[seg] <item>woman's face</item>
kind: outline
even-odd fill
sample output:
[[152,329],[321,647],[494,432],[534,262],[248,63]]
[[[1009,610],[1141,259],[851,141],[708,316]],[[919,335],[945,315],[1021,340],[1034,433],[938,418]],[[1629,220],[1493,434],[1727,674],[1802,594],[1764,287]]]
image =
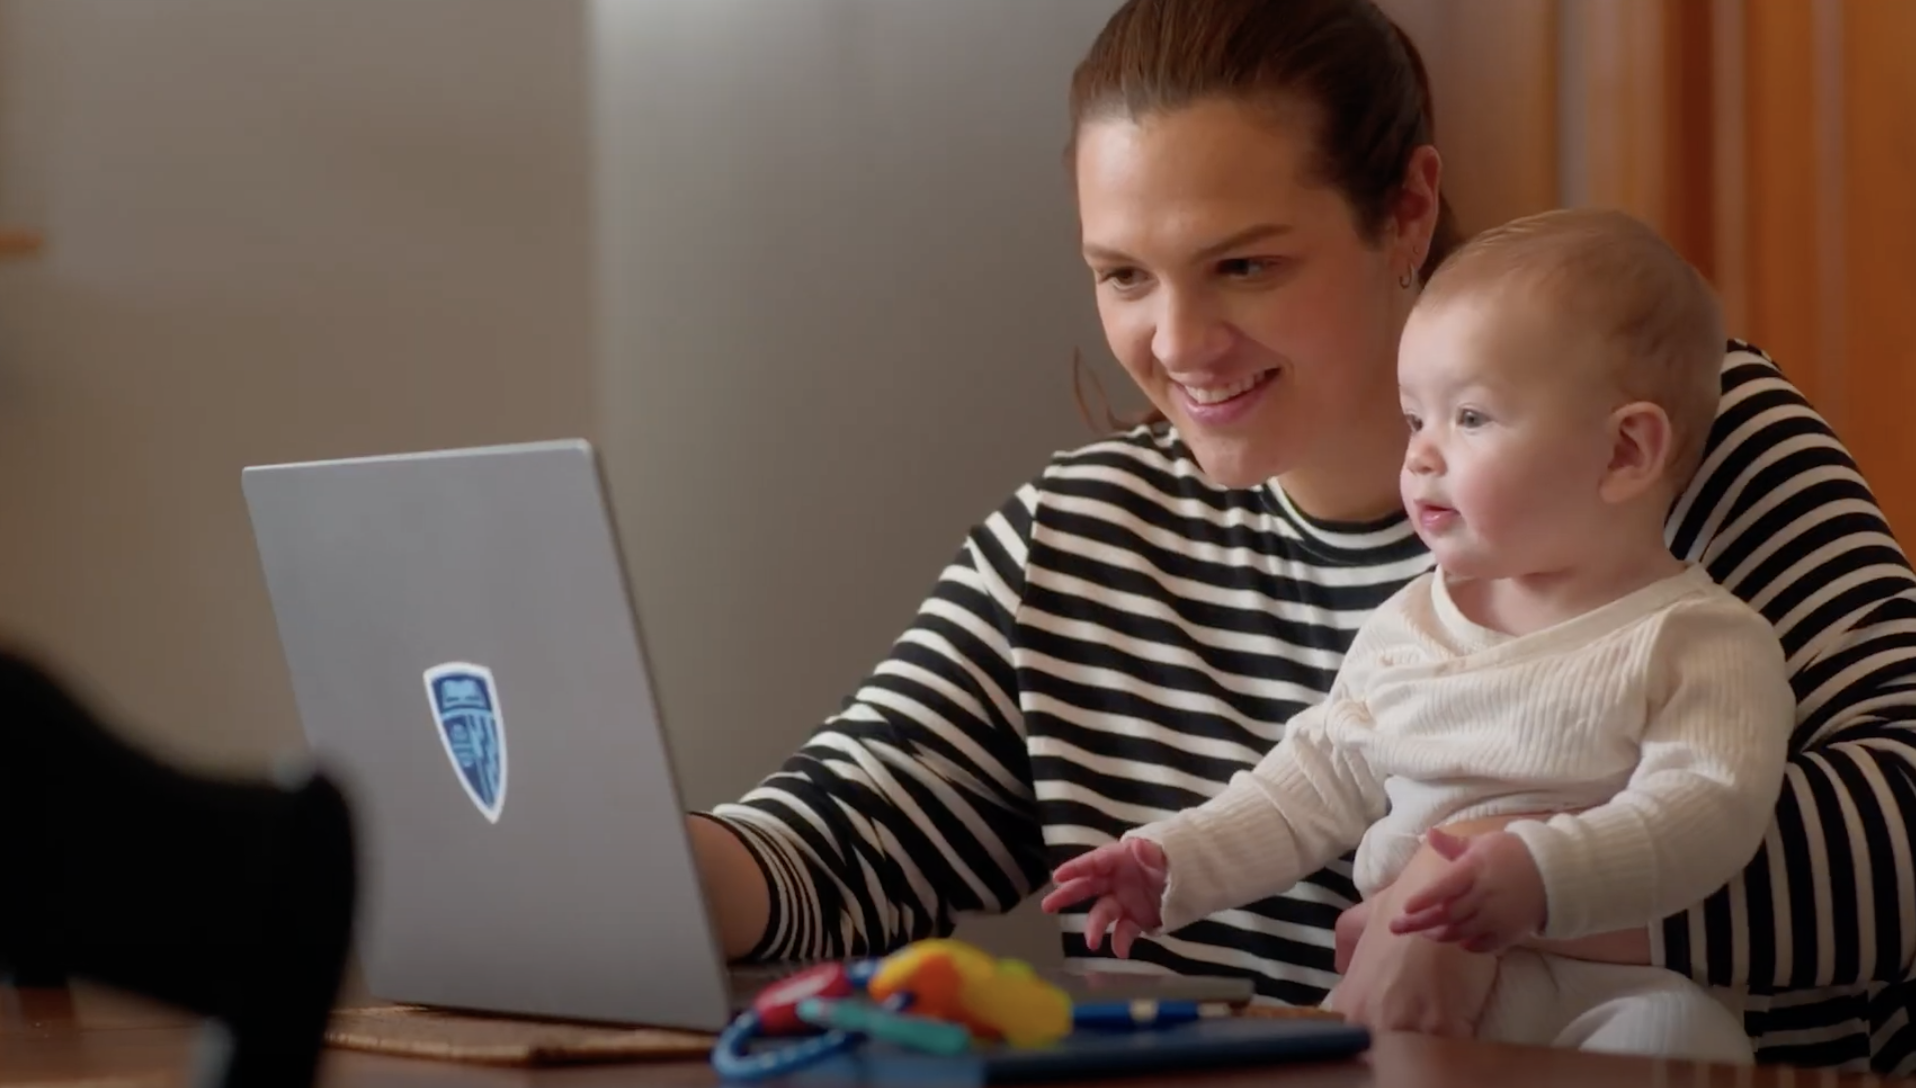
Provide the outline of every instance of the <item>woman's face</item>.
[[[1436,204],[1434,154],[1429,163],[1428,215],[1419,216],[1414,181],[1400,211],[1375,240],[1361,237],[1351,207],[1339,191],[1312,180],[1311,117],[1301,109],[1258,113],[1221,100],[1137,119],[1117,118],[1089,122],[1078,133],[1075,169],[1084,258],[1092,271],[1103,329],[1116,359],[1179,432],[1207,474],[1223,486],[1248,486],[1282,474],[1341,471],[1339,463],[1369,456],[1394,431],[1402,451],[1395,371],[1397,340],[1414,293],[1398,283],[1424,253]],[[1394,491],[1397,462],[1384,453],[1383,480]]]

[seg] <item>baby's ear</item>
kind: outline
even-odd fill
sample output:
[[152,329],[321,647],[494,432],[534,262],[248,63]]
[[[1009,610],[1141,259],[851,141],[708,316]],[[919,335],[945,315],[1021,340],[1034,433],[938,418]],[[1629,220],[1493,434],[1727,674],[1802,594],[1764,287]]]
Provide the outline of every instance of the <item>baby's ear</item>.
[[1632,402],[1615,410],[1610,417],[1611,453],[1600,490],[1601,497],[1614,504],[1626,502],[1655,487],[1664,477],[1673,452],[1673,430],[1668,416],[1660,406],[1647,402]]

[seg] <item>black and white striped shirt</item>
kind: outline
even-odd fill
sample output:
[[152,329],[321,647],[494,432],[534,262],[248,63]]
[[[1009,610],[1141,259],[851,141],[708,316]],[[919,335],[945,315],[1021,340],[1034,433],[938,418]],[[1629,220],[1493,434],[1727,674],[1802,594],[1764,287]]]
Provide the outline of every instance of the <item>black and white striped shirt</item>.
[[[1041,886],[1054,865],[1133,826],[1205,800],[1277,742],[1294,712],[1323,698],[1356,629],[1372,609],[1432,562],[1403,515],[1366,525],[1322,524],[1300,513],[1275,487],[1229,490],[1210,485],[1177,437],[1160,425],[1056,456],[1042,474],[973,531],[911,627],[843,711],[741,802],[714,810],[752,850],[772,885],[772,917],[755,958],[864,955],[949,930],[957,913],[1007,910]],[[1706,983],[1749,988],[1747,1023],[1765,1061],[1905,1070],[1916,1066],[1910,962],[1916,939],[1916,875],[1908,816],[1916,813],[1916,580],[1848,453],[1766,356],[1734,342],[1724,368],[1724,395],[1704,466],[1667,523],[1669,545],[1767,616],[1780,634],[1798,703],[1798,723],[1782,797],[1762,851],[1739,881],[1660,928],[1656,962]],[[1174,970],[1250,976],[1265,1001],[1314,1005],[1334,983],[1332,923],[1355,896],[1347,857],[1286,893],[1138,943],[1132,956]],[[1066,958],[1086,958],[1080,912],[1062,917]]]

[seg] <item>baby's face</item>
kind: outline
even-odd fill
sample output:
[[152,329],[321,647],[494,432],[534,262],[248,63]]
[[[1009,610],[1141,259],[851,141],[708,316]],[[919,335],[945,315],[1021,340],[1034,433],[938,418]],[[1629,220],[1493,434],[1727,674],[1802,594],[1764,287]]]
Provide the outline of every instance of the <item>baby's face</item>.
[[1407,325],[1399,353],[1400,396],[1411,435],[1401,476],[1403,499],[1418,532],[1447,573],[1474,578],[1506,578],[1566,571],[1602,554],[1614,523],[1598,489],[1613,452],[1609,417],[1620,402],[1591,345],[1577,343],[1556,331],[1543,306],[1520,293],[1482,301],[1469,295],[1415,310]]

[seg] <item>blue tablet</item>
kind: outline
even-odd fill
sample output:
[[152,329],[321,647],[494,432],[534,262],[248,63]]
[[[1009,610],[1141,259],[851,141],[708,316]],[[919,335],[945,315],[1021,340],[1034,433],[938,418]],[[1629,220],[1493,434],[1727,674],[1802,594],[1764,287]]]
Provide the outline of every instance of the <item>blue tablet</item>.
[[1121,1032],[1079,1032],[1055,1044],[1034,1048],[988,1047],[953,1057],[937,1057],[873,1043],[791,1075],[784,1083],[807,1085],[887,1085],[907,1083],[925,1088],[1022,1083],[1047,1083],[1135,1073],[1259,1066],[1348,1059],[1367,1051],[1371,1040],[1367,1029],[1337,1021],[1304,1019],[1265,1019],[1250,1017],[1198,1021],[1166,1029]]

